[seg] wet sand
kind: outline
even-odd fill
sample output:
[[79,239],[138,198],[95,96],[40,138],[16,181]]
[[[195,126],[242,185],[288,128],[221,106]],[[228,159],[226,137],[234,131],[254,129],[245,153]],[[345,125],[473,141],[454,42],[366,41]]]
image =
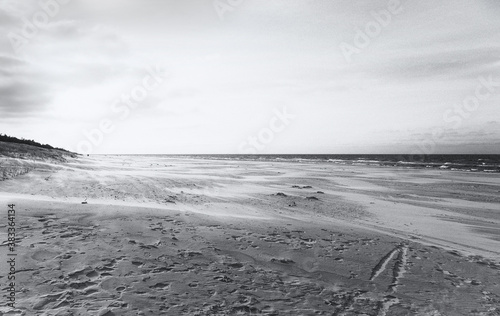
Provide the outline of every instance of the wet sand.
[[[99,156],[71,161],[65,164],[38,163],[36,170],[0,183],[0,201],[6,211],[8,203],[16,204],[17,251],[16,266],[16,309],[9,308],[3,300],[0,309],[6,315],[390,315],[500,315],[500,175],[496,174],[325,164],[182,159],[173,157]],[[7,246],[0,247],[2,295],[7,294]],[[7,215],[4,211],[5,218],[0,228],[2,240],[6,240]]]

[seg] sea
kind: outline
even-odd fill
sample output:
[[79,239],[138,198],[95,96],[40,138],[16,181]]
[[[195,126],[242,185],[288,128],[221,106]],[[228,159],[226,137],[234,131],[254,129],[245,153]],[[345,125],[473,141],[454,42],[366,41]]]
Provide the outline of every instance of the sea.
[[172,156],[188,158],[203,159],[254,161],[285,162],[318,163],[328,163],[342,165],[355,165],[386,166],[421,169],[425,168],[455,171],[479,172],[500,173],[500,155],[480,155],[472,154],[420,155],[416,156],[403,154],[399,155],[395,154],[387,155],[373,154],[365,155],[343,154],[321,154],[317,155],[311,154],[288,154],[284,155],[170,155]]

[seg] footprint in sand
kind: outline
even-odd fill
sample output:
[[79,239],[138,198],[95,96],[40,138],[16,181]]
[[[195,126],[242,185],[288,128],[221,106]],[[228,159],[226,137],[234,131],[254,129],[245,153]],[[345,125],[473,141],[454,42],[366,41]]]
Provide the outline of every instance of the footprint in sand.
[[50,260],[56,257],[59,253],[43,249],[37,251],[32,254],[31,258],[37,261],[45,261]]

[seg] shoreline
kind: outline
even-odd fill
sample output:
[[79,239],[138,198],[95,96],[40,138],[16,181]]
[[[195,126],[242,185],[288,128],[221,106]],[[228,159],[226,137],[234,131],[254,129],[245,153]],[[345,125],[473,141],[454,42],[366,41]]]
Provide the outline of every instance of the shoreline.
[[[406,154],[369,155],[355,154],[344,155],[326,154],[297,154],[299,155],[289,154],[282,155],[276,154],[249,155],[231,154],[196,154],[192,155],[174,154],[93,154],[93,156],[103,156],[142,157],[173,158],[191,160],[232,161],[253,162],[300,163],[321,164],[321,163],[345,166],[363,166],[414,169],[418,170],[422,169],[476,173],[500,173],[500,154],[488,154],[484,155],[478,154],[447,154],[415,155],[421,157],[427,157],[431,161],[426,161],[409,159],[409,161],[404,160],[404,156],[412,157],[412,155]],[[471,157],[475,157],[479,161],[484,161],[480,157],[484,158],[488,157],[495,160],[494,164],[475,165],[470,161],[466,163],[462,161],[449,162],[442,159],[442,157],[456,158]],[[378,158],[382,159],[392,157],[392,160],[369,160],[363,158]],[[440,157],[442,161],[436,162],[431,159]],[[345,159],[332,159],[341,157]],[[483,168],[493,168],[494,169],[486,169]],[[348,160],[346,156],[350,156]],[[323,156],[323,158],[316,158]]]
[[[473,310],[481,311],[485,315],[499,305],[500,243],[498,201],[496,190],[500,188],[499,178],[494,175],[358,166],[338,166],[327,164],[252,162],[138,156],[131,159],[120,156],[104,156],[78,159],[46,170],[38,170],[0,183],[0,203],[15,203],[19,230],[17,307],[20,315],[55,311],[84,315],[88,311],[101,315],[134,315],[141,310],[144,315],[210,315],[210,310],[223,315],[251,314],[266,315],[326,315],[348,310],[369,315],[389,315],[437,313],[444,315],[474,315]],[[4,282],[5,274],[0,272],[0,280]]]

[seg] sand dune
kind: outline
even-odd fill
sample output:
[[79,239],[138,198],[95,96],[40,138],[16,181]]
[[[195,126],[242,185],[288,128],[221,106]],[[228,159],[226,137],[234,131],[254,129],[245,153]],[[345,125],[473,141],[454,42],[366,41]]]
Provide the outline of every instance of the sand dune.
[[[83,158],[41,168],[0,183],[0,204],[16,203],[17,246],[16,309],[1,304],[0,312],[8,315],[375,315],[500,315],[500,251],[498,197],[500,178],[495,174],[475,174],[456,172],[316,164],[197,160],[171,157],[101,156],[96,158]],[[0,274],[3,285],[7,284],[7,265],[2,259]],[[5,241],[7,226],[3,224],[0,230]],[[5,242],[0,255],[7,258]]]

